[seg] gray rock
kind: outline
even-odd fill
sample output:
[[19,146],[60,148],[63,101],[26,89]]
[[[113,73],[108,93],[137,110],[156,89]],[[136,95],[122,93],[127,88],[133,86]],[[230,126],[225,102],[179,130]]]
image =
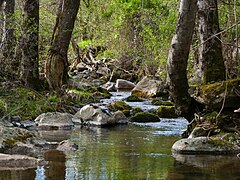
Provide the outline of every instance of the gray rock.
[[9,127],[0,126],[0,152],[2,152],[6,151],[11,148],[15,146],[13,145],[17,143],[17,142],[21,142],[25,143],[30,139],[28,138],[33,138],[35,136],[34,133],[29,131],[25,129],[14,127],[15,128]]
[[36,150],[34,146],[32,144],[28,144],[20,142],[17,142],[13,145],[14,146],[4,151],[4,153],[11,154],[26,155],[32,156],[34,155]]
[[157,80],[152,79],[151,77],[146,76],[139,82],[138,82],[134,89],[131,91],[132,95],[135,95],[139,97],[148,98],[153,97],[159,94],[160,93],[164,93],[164,86],[162,82]]
[[71,129],[74,125],[72,120],[73,116],[71,114],[65,113],[54,112],[50,113],[44,113],[38,116],[35,120],[35,121],[37,125],[40,129],[44,129],[48,130],[53,129]]
[[116,88],[119,89],[127,89],[132,90],[135,86],[135,84],[129,81],[122,79],[117,79],[116,82]]
[[110,77],[111,70],[107,67],[103,66],[99,66],[97,71],[96,72],[97,74],[108,77],[109,75]]
[[116,87],[114,86],[117,85],[113,82],[109,82],[108,80],[108,82],[102,85],[101,87],[109,91],[116,91]]
[[240,147],[229,142],[216,137],[198,137],[194,138],[182,139],[174,143],[172,147],[172,151],[175,153],[186,154],[228,154],[239,153],[240,151]]
[[4,154],[0,154],[0,170],[12,169],[21,168],[36,168],[37,166],[37,159],[35,158],[22,155],[14,155]]
[[125,123],[129,121],[128,120],[124,114],[120,111],[114,112],[112,113],[100,108],[100,107],[93,105],[87,105],[83,107],[82,107],[80,111],[79,111],[74,115],[73,122],[79,124],[84,124],[100,126],[112,125],[121,123]]
[[77,145],[74,143],[68,140],[63,140],[65,141],[60,142],[57,148],[55,148],[59,151],[76,151],[78,149],[78,145]]

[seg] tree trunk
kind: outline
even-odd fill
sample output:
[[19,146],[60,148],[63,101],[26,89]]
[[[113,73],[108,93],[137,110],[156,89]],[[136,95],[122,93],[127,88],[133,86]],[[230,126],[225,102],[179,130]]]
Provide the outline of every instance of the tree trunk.
[[195,20],[197,9],[197,0],[181,0],[180,2],[179,17],[177,23],[175,34],[172,41],[168,57],[167,68],[168,66],[168,74],[170,89],[170,94],[174,101],[176,109],[176,113],[181,116],[188,117],[189,115],[191,100],[190,96],[188,92],[188,88],[187,71],[186,72],[187,66],[188,58],[194,30]]
[[217,0],[198,0],[198,9],[199,39],[200,46],[199,47],[199,64],[200,72],[202,72],[202,81],[204,84],[225,80],[225,69],[223,57],[222,52],[222,45],[220,37],[220,35],[214,37],[214,35],[218,33],[220,31],[219,26],[218,11]]
[[1,4],[3,4],[3,18],[4,18],[2,30],[2,41],[0,47],[1,53],[5,59],[12,60],[14,55],[15,46],[14,27],[13,22],[14,16],[13,18],[15,5],[15,0],[8,0]]
[[[68,77],[67,73],[69,64],[67,58],[67,54],[69,45],[71,38],[75,20],[77,15],[80,3],[80,0],[62,0],[57,17],[56,23],[53,34],[53,38],[52,45],[48,53],[48,56],[46,61],[45,74],[49,84],[49,86],[59,94],[61,90],[62,83],[65,83]],[[56,29],[56,33],[55,35],[55,31]]]
[[23,0],[24,8],[24,17],[23,28],[24,34],[22,38],[22,54],[20,74],[20,78],[24,84],[26,86],[35,89],[39,89],[40,87],[39,74],[39,63],[38,44],[39,22],[39,0]]
[[4,1],[5,0],[0,0],[0,10],[2,5]]

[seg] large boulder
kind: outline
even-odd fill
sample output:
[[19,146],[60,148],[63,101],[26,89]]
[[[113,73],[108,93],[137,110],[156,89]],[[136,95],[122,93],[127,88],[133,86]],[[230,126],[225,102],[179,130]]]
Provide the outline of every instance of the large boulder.
[[182,139],[174,143],[172,147],[172,151],[175,153],[186,154],[230,154],[239,153],[240,151],[240,147],[236,145],[217,137],[198,137],[194,138]]
[[128,120],[124,114],[120,111],[112,112],[107,111],[109,110],[104,109],[99,106],[95,105],[87,105],[83,107],[74,115],[73,122],[79,124],[87,125],[104,126],[119,124],[128,122]]
[[14,169],[21,168],[36,168],[37,166],[37,159],[35,158],[22,155],[14,155],[4,154],[0,154],[0,170],[12,169],[13,167]]
[[192,97],[200,103],[205,105],[208,109],[212,110],[221,108],[224,101],[224,108],[229,108],[236,109],[240,107],[240,98],[239,94],[240,90],[240,79],[236,79],[234,80],[230,80],[222,82],[213,83],[213,84],[204,85],[199,87],[195,87],[195,89],[190,92]]
[[53,112],[47,112],[49,113],[44,113],[38,116],[35,120],[35,121],[37,125],[40,129],[44,129],[48,130],[53,129],[71,129],[74,125],[72,120],[73,116],[73,115],[67,113]]
[[34,133],[31,132],[25,129],[15,127],[15,128],[0,126],[0,152],[1,152],[11,151],[12,148],[17,146],[18,142],[27,143],[27,141],[35,136]]
[[142,80],[138,82],[134,89],[131,91],[132,95],[135,95],[139,97],[146,98],[154,97],[156,96],[165,94],[167,92],[164,92],[165,87],[162,81],[152,79],[151,77],[145,76]]
[[116,82],[116,88],[119,89],[125,89],[132,90],[135,86],[135,84],[129,81],[122,79],[117,79]]

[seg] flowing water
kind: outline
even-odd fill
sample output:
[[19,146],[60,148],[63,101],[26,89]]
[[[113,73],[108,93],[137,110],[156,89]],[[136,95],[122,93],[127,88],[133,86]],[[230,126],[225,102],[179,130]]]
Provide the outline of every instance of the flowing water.
[[[33,179],[38,180],[65,180],[106,180],[111,179],[122,180],[145,179],[184,179],[224,179],[240,179],[239,159],[235,156],[223,156],[177,155],[171,153],[171,145],[180,138],[180,133],[187,127],[187,121],[181,117],[176,119],[162,119],[157,123],[135,123],[127,125],[122,125],[110,128],[77,128],[70,132],[68,131],[64,134],[71,139],[80,147],[76,152],[69,152],[65,153],[54,150],[50,150],[38,157],[46,162],[44,165],[39,165],[37,169],[19,170],[10,170],[0,171],[0,179],[29,180]],[[127,95],[127,93],[114,94],[114,98],[102,101],[107,103],[116,99],[121,99]],[[143,102],[144,109],[157,108],[151,106],[149,102]],[[54,141],[54,137],[49,138]]]

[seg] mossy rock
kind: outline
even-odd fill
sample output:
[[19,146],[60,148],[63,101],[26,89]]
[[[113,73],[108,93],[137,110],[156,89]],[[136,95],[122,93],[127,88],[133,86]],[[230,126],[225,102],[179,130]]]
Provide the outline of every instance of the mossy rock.
[[142,123],[147,122],[160,122],[160,120],[158,116],[152,113],[146,112],[139,112],[135,114],[135,115],[131,117],[131,121],[134,122],[138,122]]
[[110,104],[109,105],[110,109],[115,110],[113,111],[121,110],[119,111],[129,110],[129,111],[133,108],[126,103],[126,102],[119,100],[114,102]]
[[174,118],[178,117],[175,112],[175,107],[173,106],[160,106],[157,111],[158,116],[162,118]]
[[240,106],[240,98],[239,94],[240,88],[240,79],[233,79],[235,80],[230,80],[211,84],[203,85],[197,88],[196,88],[195,92],[193,96],[198,102],[205,105],[208,110],[211,110],[220,109],[222,106],[224,100],[224,108],[239,108]]
[[160,105],[167,106],[174,106],[174,103],[169,101],[163,101],[162,99],[158,98],[154,98],[154,100],[153,98],[151,102],[153,105],[162,106]]
[[134,115],[140,112],[144,112],[143,111],[140,107],[134,107],[132,110],[132,115]]
[[143,100],[143,99],[135,95],[132,95],[128,96],[125,100],[128,102],[142,102]]
[[28,141],[29,138],[31,138],[35,137],[35,134],[32,132],[25,129],[15,127],[13,128],[0,126],[0,152],[2,152],[7,148],[11,148],[17,142],[24,142]]
[[131,113],[130,110],[126,109],[128,110],[122,110],[123,114],[127,117],[130,117]]

